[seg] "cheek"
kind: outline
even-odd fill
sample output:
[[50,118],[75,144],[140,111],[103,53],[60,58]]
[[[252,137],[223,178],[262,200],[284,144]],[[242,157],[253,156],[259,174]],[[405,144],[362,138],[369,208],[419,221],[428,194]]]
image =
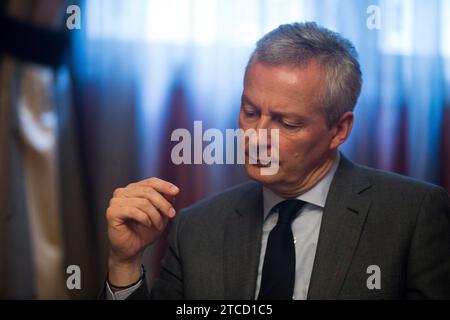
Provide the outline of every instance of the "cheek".
[[280,134],[280,138],[279,145],[280,143],[279,150],[281,159],[279,160],[284,161],[289,161],[289,159],[297,158],[303,154],[305,149],[306,149],[306,145],[305,141],[302,140],[304,139],[299,139],[298,137],[292,138],[294,137],[281,136]]
[[317,152],[317,151],[322,149],[324,144],[324,139],[318,139],[311,135],[305,134],[303,135],[299,135],[295,137],[289,136],[280,136],[280,155],[281,161],[290,162],[297,161],[304,158],[313,157]]

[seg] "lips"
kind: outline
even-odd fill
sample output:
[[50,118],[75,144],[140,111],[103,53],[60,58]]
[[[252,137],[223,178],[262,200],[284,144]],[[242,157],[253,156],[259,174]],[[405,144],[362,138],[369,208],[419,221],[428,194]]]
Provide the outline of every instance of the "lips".
[[268,158],[269,162],[265,161],[266,162],[265,164],[261,163],[261,162],[260,158],[256,158],[252,157],[247,153],[246,152],[246,157],[248,160],[248,162],[247,163],[251,165],[264,168],[266,167],[270,167],[273,160]]

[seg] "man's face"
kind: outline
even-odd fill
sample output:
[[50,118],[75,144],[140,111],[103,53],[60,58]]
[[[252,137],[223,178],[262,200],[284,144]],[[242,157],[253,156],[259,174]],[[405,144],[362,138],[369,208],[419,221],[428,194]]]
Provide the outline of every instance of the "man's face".
[[[239,115],[239,127],[244,130],[253,129],[257,130],[262,129],[279,129],[279,171],[273,175],[262,175],[260,164],[249,164],[249,147],[247,142],[245,146],[245,164],[247,173],[249,177],[269,187],[284,189],[288,188],[301,189],[302,184],[311,179],[315,170],[324,164],[333,150],[330,143],[333,138],[333,130],[328,127],[324,114],[320,111],[319,96],[322,95],[325,76],[324,71],[318,63],[313,60],[301,68],[289,66],[271,66],[254,60],[248,68],[244,82],[244,87]],[[269,136],[269,142],[267,147],[270,153],[271,148]]]

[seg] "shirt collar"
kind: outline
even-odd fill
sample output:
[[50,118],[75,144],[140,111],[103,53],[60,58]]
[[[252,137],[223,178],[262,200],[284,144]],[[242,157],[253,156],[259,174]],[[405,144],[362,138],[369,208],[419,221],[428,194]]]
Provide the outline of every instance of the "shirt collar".
[[[324,177],[309,190],[295,198],[320,207],[324,208],[329,189],[334,176],[340,161],[340,154],[338,151],[334,164]],[[285,200],[285,199],[277,195],[273,191],[263,186],[263,195],[264,215],[264,219],[267,217],[273,207],[277,204]]]

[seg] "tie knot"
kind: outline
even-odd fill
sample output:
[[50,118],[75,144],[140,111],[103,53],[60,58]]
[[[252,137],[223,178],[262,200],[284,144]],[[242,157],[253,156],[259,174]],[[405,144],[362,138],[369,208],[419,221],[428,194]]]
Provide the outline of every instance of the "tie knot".
[[277,224],[288,224],[290,225],[295,218],[298,212],[303,206],[305,203],[304,201],[295,199],[291,199],[293,200],[286,200],[281,202],[277,204],[274,208],[277,208],[278,210],[279,215]]

